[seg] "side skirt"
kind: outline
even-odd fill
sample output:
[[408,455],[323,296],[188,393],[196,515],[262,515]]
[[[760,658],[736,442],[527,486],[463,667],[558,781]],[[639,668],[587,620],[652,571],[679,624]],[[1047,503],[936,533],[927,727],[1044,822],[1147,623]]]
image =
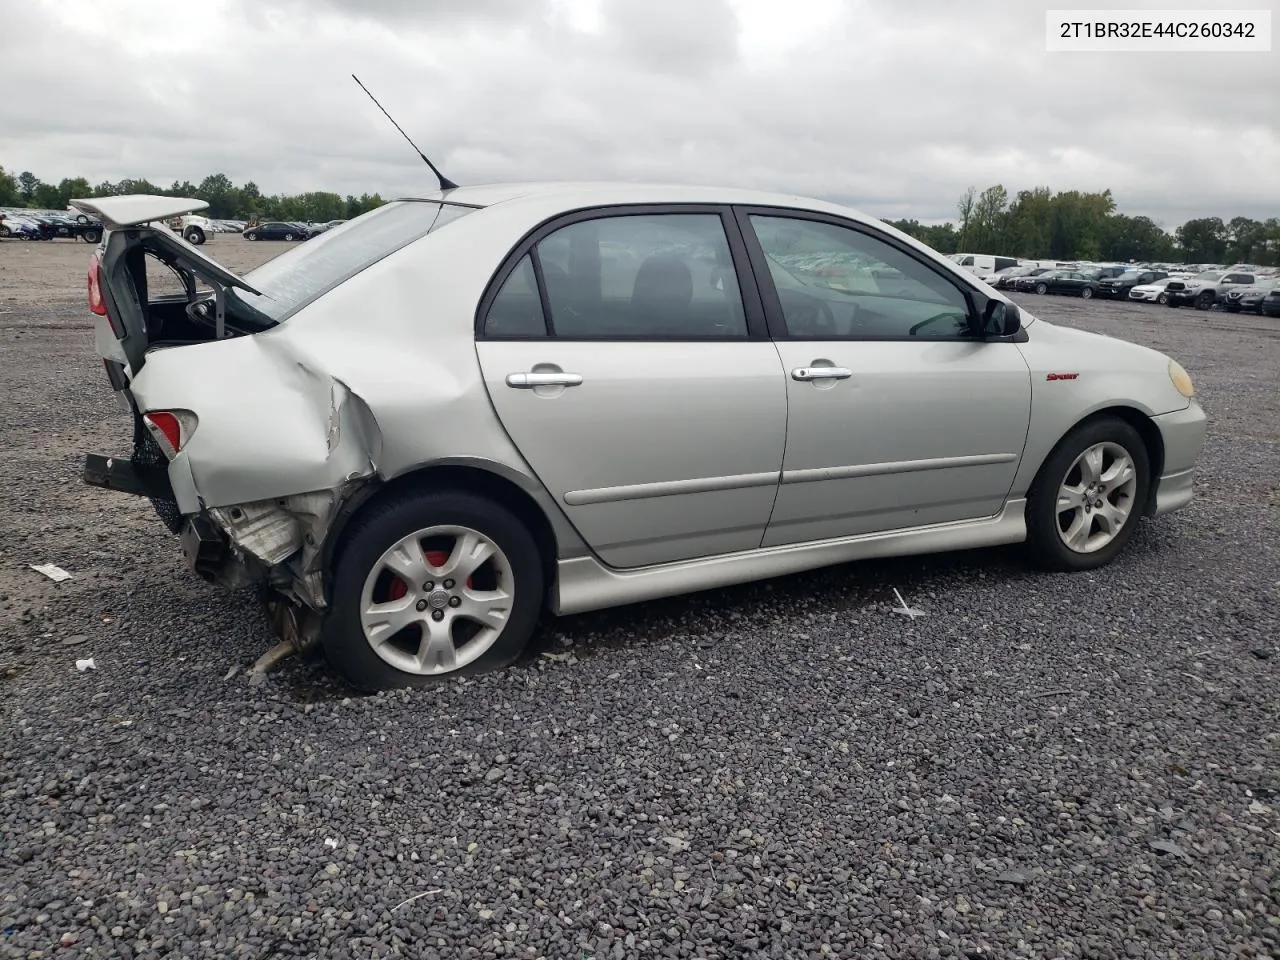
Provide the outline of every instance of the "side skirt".
[[562,616],[797,573],[856,560],[980,548],[1020,542],[1026,540],[1025,499],[1009,500],[998,514],[991,517],[880,533],[786,545],[623,571],[606,567],[593,557],[581,557],[558,561],[556,586],[552,598],[552,611]]

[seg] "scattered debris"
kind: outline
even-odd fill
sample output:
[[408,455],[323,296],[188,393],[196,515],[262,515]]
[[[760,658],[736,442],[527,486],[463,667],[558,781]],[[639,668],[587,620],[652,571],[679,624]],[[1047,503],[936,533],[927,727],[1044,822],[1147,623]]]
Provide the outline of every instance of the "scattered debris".
[[911,607],[907,604],[900,593],[896,588],[892,589],[901,607],[895,608],[893,612],[897,614],[906,615],[912,618],[921,617],[927,615],[922,609]]
[[60,642],[62,645],[67,646],[80,645],[87,641],[90,638],[84,634],[81,634],[64,637]]
[[240,668],[238,664],[230,668],[224,676],[224,682],[230,680],[238,673]]
[[676,836],[667,836],[662,839],[673,851],[684,851],[690,849],[690,842],[684,839]]
[[1021,870],[1015,869],[1000,873],[996,878],[996,882],[1020,885],[1028,884],[1032,879],[1030,874]]
[[578,662],[577,657],[572,652],[560,653],[543,652],[540,656],[553,661],[573,664]]
[[61,582],[73,578],[70,573],[55,564],[40,564],[38,565],[30,565],[31,569],[44,575],[55,582]]
[[1248,808],[1248,813],[1255,815],[1265,815],[1271,813],[1271,807],[1255,799],[1250,804]]
[[1189,861],[1191,858],[1185,850],[1172,840],[1162,839],[1151,841],[1150,847],[1154,850],[1176,856]]
[[334,838],[325,838],[324,845],[332,849],[337,849],[339,846],[339,841]]
[[423,897],[444,892],[440,889],[431,889],[415,895],[403,901],[392,908],[393,911],[398,909]]
[[75,666],[78,672],[84,672],[97,669],[95,661],[92,657],[87,659],[76,659]]
[[1276,650],[1272,648],[1255,648],[1250,651],[1251,655],[1255,657],[1256,659],[1264,661],[1271,659],[1275,655]]
[[286,639],[276,644],[256,661],[250,669],[250,683],[262,683],[261,678],[282,661],[296,652],[296,647],[292,641]]

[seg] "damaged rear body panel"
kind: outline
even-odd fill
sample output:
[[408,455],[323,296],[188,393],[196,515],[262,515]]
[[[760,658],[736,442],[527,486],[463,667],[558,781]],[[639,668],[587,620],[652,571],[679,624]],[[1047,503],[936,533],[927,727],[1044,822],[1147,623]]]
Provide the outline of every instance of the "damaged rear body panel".
[[[471,265],[497,262],[474,248],[515,242],[467,227],[474,208],[428,200],[391,203],[290,251],[242,278],[232,274],[166,229],[125,225],[108,233],[100,252],[105,314],[98,318],[97,340],[113,385],[134,416],[134,453],[130,460],[91,457],[84,478],[92,484],[148,496],[170,528],[181,536],[188,564],[205,578],[230,586],[264,585],[304,611],[323,613],[328,604],[325,568],[346,514],[374,489],[420,469],[442,466],[478,468],[516,484],[543,509],[555,530],[559,550],[586,550],[494,417],[477,364],[471,328],[456,318],[472,314],[492,271]],[[156,257],[183,278],[186,299],[149,300],[142,261]],[[156,469],[167,470],[168,490],[155,490]]]

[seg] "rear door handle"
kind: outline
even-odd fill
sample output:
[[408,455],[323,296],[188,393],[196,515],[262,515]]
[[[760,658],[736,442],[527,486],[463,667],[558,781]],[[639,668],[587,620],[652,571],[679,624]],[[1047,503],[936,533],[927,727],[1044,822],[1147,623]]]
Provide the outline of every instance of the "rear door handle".
[[567,387],[580,385],[583,381],[583,376],[577,374],[561,372],[534,372],[532,373],[513,373],[508,375],[505,382],[509,387],[519,389],[532,389],[545,386],[556,386]]
[[802,367],[793,369],[792,374],[793,379],[800,381],[837,380],[849,379],[852,375],[852,371],[848,368],[823,366],[821,367]]

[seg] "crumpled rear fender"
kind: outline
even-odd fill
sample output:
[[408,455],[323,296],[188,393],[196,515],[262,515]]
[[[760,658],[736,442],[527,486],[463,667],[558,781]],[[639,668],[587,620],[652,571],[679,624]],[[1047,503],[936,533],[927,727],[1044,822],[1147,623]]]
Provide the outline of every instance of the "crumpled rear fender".
[[286,351],[270,331],[261,335],[154,350],[130,387],[141,410],[190,410],[199,423],[170,467],[183,513],[343,487],[376,472],[382,445],[381,431],[369,406],[342,381],[323,372],[291,343]]

